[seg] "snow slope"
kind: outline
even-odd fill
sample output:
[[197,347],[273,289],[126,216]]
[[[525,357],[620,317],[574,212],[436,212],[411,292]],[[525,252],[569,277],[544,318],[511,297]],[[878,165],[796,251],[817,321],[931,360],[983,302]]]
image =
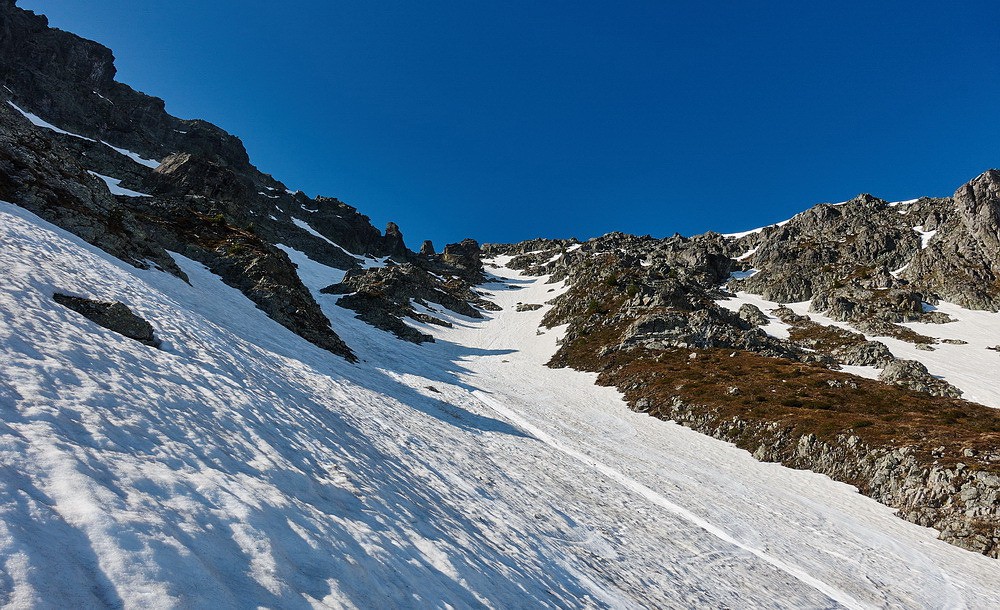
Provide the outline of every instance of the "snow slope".
[[[276,324],[197,263],[177,256],[192,284],[159,272],[133,269],[15,206],[0,203],[0,533],[0,602],[12,607],[666,607],[991,607],[1000,592],[1000,563],[935,540],[934,532],[900,520],[888,509],[823,476],[756,462],[746,452],[672,424],[629,412],[615,390],[594,386],[592,375],[541,366],[554,350],[558,332],[537,330],[543,311],[515,313],[515,302],[543,302],[561,287],[499,267],[488,289],[504,310],[483,321],[448,315],[455,328],[423,327],[439,339],[434,345],[412,346],[359,322],[330,295],[317,295],[337,330],[363,361],[354,366],[313,346]],[[165,346],[159,351],[105,330],[50,300],[54,290],[123,301],[152,323]],[[343,275],[286,248],[314,292]]]

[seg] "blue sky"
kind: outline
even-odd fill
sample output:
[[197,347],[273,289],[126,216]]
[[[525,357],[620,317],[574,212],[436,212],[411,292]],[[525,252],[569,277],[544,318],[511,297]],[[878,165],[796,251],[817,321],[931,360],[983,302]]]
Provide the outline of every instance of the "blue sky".
[[950,195],[959,184],[1000,163],[1000,2],[561,2],[400,2],[124,0],[20,0],[18,5],[48,15],[53,25],[105,43],[116,52],[119,80],[164,99],[173,115],[210,120],[242,138],[257,166],[296,189],[340,198],[369,215],[380,229],[389,219],[399,223],[411,248],[430,237],[439,246],[470,235],[482,241],[514,241],[541,236],[586,238],[615,230],[659,236],[745,229],[781,220],[816,202],[841,201],[865,191],[890,200]]

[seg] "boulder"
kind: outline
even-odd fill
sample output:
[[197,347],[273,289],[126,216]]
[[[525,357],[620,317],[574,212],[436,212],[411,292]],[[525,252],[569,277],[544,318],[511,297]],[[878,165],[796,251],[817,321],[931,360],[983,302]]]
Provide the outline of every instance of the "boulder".
[[135,314],[131,309],[121,302],[103,302],[56,292],[52,298],[58,303],[80,314],[91,321],[100,326],[129,338],[153,347],[160,347],[161,343],[155,336],[153,327],[144,319]]
[[961,396],[962,391],[943,380],[931,375],[924,364],[913,360],[894,360],[886,366],[879,376],[881,381],[937,396],[941,396],[957,398]]

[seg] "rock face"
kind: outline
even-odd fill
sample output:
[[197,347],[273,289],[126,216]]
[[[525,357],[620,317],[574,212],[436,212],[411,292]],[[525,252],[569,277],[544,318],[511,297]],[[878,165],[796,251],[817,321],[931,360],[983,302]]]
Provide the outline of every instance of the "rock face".
[[[384,235],[354,208],[333,198],[313,198],[291,190],[253,166],[240,140],[206,121],[178,119],[166,113],[163,102],[115,81],[114,57],[107,47],[49,27],[46,19],[3,1],[0,12],[0,199],[20,205],[125,261],[142,268],[157,267],[181,277],[185,276],[167,251],[179,252],[207,266],[228,284],[240,290],[272,318],[320,347],[353,359],[300,279],[288,257],[273,244],[294,248],[314,260],[338,269],[360,268],[361,256],[411,258],[397,225],[389,222]],[[150,197],[113,196],[105,183],[90,172],[117,178],[124,187]],[[57,129],[35,125],[25,113],[32,113]]]
[[[1000,250],[1000,170],[989,170],[970,182],[959,188],[953,196],[959,216],[972,238],[976,240],[984,252],[996,255]],[[1000,269],[1000,257],[992,256],[989,261],[993,270]]]
[[1000,310],[1000,219],[1000,171],[989,170],[958,189],[952,199],[954,207],[953,213],[940,215],[942,220],[936,224],[936,233],[933,239],[904,272],[906,278],[925,285],[943,298],[974,309]]
[[756,306],[748,303],[742,305],[738,311],[738,316],[743,320],[749,324],[756,326],[769,325],[769,320],[765,314]]
[[990,170],[961,186],[951,198],[927,199],[891,204],[866,194],[842,204],[820,204],[779,225],[738,239],[739,246],[751,252],[745,261],[760,271],[739,282],[737,287],[779,302],[812,301],[812,308],[844,321],[865,319],[893,323],[925,319],[921,305],[943,299],[974,309],[1000,310],[1000,171]]
[[392,222],[388,222],[383,239],[382,251],[387,255],[402,258],[406,258],[410,253],[406,247],[403,240],[403,236],[398,226]]
[[482,254],[478,242],[472,239],[466,239],[458,243],[446,245],[442,254],[439,259],[439,263],[450,266],[454,274],[458,275],[471,284],[479,284],[485,280],[483,265],[481,259]]
[[50,138],[48,133],[35,127],[9,104],[0,102],[0,199],[18,204],[47,220],[66,229],[122,260],[141,268],[148,268],[150,263],[178,275],[182,275],[173,260],[147,231],[146,227],[135,218],[126,202],[117,200],[97,178],[89,174],[73,151]]
[[[239,290],[276,321],[316,345],[353,360],[349,347],[339,338],[279,244],[333,268],[349,271],[347,282],[357,282],[375,290],[361,289],[342,303],[359,311],[360,317],[416,342],[430,337],[406,326],[402,317],[437,319],[414,311],[403,295],[441,305],[468,316],[480,315],[477,308],[493,306],[471,288],[484,279],[478,244],[473,239],[450,245],[438,256],[428,243],[421,257],[408,250],[399,227],[390,221],[383,234],[372,226],[368,217],[335,198],[310,196],[294,191],[254,167],[239,139],[204,121],[178,119],[166,113],[163,102],[115,81],[113,55],[106,47],[48,27],[46,19],[4,1],[0,9],[0,198],[24,207],[123,260],[142,268],[152,266],[185,277],[167,251],[180,253],[205,265],[227,284]],[[149,196],[131,197],[111,194],[106,184],[90,172],[119,179],[123,187]],[[407,265],[387,271],[360,271],[365,256]],[[56,129],[36,125],[23,113],[34,113]]]
[[160,342],[155,336],[153,327],[145,320],[134,313],[125,304],[118,302],[102,302],[55,292],[53,299],[58,303],[80,314],[100,326],[129,338],[153,347],[160,347]]
[[641,317],[625,330],[620,345],[624,349],[640,348],[657,350],[672,348],[722,348],[752,351],[775,357],[795,357],[796,352],[765,333],[760,329],[746,323],[736,315],[722,308],[706,308],[688,312],[678,311],[669,311],[647,314]]

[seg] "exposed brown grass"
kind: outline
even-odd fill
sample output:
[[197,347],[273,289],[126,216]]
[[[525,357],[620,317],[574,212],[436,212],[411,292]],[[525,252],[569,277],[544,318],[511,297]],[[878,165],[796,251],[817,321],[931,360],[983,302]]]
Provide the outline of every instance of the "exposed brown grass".
[[828,353],[839,348],[866,343],[866,337],[862,334],[849,331],[838,327],[824,325],[810,321],[797,323],[789,330],[789,337],[792,342],[823,352]]
[[[624,325],[616,324],[594,330],[565,344],[553,360],[553,364],[600,372],[599,383],[620,388],[629,402],[648,401],[650,415],[669,418],[667,407],[675,397],[703,411],[719,423],[733,418],[762,423],[776,422],[796,436],[812,434],[823,440],[835,441],[838,435],[854,434],[872,448],[912,447],[930,462],[932,449],[945,447],[940,463],[960,460],[973,465],[979,458],[961,456],[966,447],[987,454],[1000,447],[1000,411],[959,399],[937,397],[827,369],[823,366],[767,357],[748,352],[714,349],[701,350],[679,349],[664,351],[612,351],[601,357],[602,348],[618,344]],[[749,437],[726,439],[752,451],[758,439]],[[979,469],[1000,471],[1000,463],[984,462],[977,465]]]

